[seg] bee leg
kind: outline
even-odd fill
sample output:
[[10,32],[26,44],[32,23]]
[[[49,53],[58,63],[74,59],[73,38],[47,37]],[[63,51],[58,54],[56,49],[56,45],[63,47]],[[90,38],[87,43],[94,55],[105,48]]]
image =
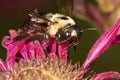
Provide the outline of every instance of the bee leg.
[[58,47],[59,45],[58,41],[56,41],[56,53],[58,56]]
[[71,48],[72,47],[74,51],[77,51],[77,48],[79,43],[78,42],[71,44],[69,42],[68,48],[67,46],[68,51],[70,47]]
[[49,35],[48,34],[44,34],[44,39],[46,43],[46,49],[48,53],[50,52],[49,47]]
[[75,52],[77,51],[77,48],[79,43],[78,42],[76,43],[73,45],[72,45]]
[[77,50],[77,46],[75,46],[77,45],[73,46],[74,51],[76,52]]

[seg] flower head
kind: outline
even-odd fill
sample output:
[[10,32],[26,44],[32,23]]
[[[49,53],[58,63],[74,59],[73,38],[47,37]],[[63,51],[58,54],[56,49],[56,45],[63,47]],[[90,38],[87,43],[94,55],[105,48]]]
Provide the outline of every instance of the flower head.
[[[8,36],[4,37],[2,44],[7,50],[7,55],[6,60],[4,63],[1,59],[0,62],[0,80],[23,80],[40,80],[38,79],[47,80],[102,80],[112,78],[120,79],[120,74],[117,72],[111,71],[93,75],[88,71],[88,69],[91,63],[98,57],[108,48],[113,44],[116,43],[120,44],[120,37],[119,33],[120,25],[120,18],[113,26],[104,33],[102,35],[96,42],[93,46],[88,55],[82,67],[77,63],[74,65],[70,64],[72,63],[67,62],[67,51],[68,45],[67,43],[63,43],[60,45],[58,45],[58,48],[56,51],[56,41],[54,38],[50,38],[49,43],[48,41],[49,47],[49,53],[46,52],[47,48],[46,46],[46,42],[42,39],[38,40],[33,40],[29,37],[27,37],[24,39],[18,41],[14,41],[14,38],[18,35],[15,30],[10,30],[10,36]],[[58,49],[58,56],[57,53],[56,55]]]
[[[45,53],[46,47],[45,48],[46,42],[43,40],[33,40],[35,41],[28,39],[29,38],[19,41],[18,41],[11,43],[12,37],[13,36],[9,37],[5,37],[3,40],[2,45],[8,50],[7,54],[7,58],[5,64],[1,59],[0,68],[1,69],[0,76],[0,80],[20,80],[40,80],[38,79],[47,80],[79,80],[91,78],[93,77],[89,75],[89,76],[84,77],[84,73],[85,75],[87,71],[85,70],[83,71],[80,67],[80,65],[79,64],[73,65],[70,63],[68,63],[66,62],[67,58],[67,54],[66,56],[67,51],[66,49],[67,45],[68,44],[64,43],[58,46],[59,52],[59,59],[57,59],[56,50],[56,46],[55,39],[51,38],[49,41],[49,46],[50,50],[49,54]],[[78,68],[79,70],[81,69],[81,71],[78,75]],[[12,32],[16,32],[13,30],[9,31]]]

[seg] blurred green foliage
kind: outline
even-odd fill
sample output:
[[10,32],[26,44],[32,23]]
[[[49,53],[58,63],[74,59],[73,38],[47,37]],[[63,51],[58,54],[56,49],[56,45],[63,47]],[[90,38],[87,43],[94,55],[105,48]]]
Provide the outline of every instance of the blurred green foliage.
[[[0,41],[2,41],[2,40],[5,35],[9,35],[8,32],[11,29],[15,29],[19,28],[27,18],[29,12],[33,12],[35,8],[37,8],[39,12],[50,12],[57,13],[61,12],[61,9],[59,8],[63,8],[63,6],[61,2],[60,4],[55,0],[44,0],[46,1],[40,0],[35,0],[37,1],[31,0],[24,0],[26,1],[20,0],[21,1],[15,0],[10,0],[12,1],[7,0],[5,1],[0,1],[0,8],[1,12],[0,13],[0,27],[1,25],[0,34]],[[119,71],[120,73],[120,64],[119,60],[120,54],[120,45],[115,45],[111,47],[106,51],[103,53],[105,53],[96,60],[92,64],[90,68],[96,72],[111,71],[109,70],[115,71]],[[75,51],[71,48],[69,55],[71,59],[72,57],[73,63],[78,62],[80,62],[81,65],[83,63],[85,59],[87,54],[94,43],[100,35],[98,32],[99,31],[85,31],[87,32],[83,32],[81,37],[80,42],[77,48],[77,51]],[[77,19],[76,17],[74,18],[77,24],[79,25],[81,29],[85,29],[92,26],[87,22],[79,19]],[[6,51],[7,50],[3,48],[1,44],[0,47],[0,57],[5,60]],[[64,0],[63,3],[64,5]],[[72,3],[72,0],[71,1]],[[70,6],[70,3],[69,4]]]

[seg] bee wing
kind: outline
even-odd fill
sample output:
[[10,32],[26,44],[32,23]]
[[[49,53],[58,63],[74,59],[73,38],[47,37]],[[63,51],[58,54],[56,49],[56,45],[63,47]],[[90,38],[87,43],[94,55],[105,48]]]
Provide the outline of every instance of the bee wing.
[[23,28],[18,30],[18,32],[17,30],[18,36],[17,36],[12,40],[15,41],[22,40],[22,39],[26,38],[36,35],[40,34],[38,35],[42,35],[43,32],[44,34],[43,28],[41,28],[45,26],[45,24],[38,25],[32,24],[24,24]]
[[22,32],[17,35],[19,36],[16,36],[13,40],[13,42],[21,40],[25,38],[29,37],[29,34],[27,34],[27,31],[20,31]]

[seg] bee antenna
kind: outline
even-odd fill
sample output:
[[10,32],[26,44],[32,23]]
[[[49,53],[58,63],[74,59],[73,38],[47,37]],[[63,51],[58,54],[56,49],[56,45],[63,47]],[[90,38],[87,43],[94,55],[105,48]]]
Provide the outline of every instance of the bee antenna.
[[81,32],[88,31],[91,30],[89,31],[93,30],[97,30],[97,28],[88,28],[83,30],[79,31]]

